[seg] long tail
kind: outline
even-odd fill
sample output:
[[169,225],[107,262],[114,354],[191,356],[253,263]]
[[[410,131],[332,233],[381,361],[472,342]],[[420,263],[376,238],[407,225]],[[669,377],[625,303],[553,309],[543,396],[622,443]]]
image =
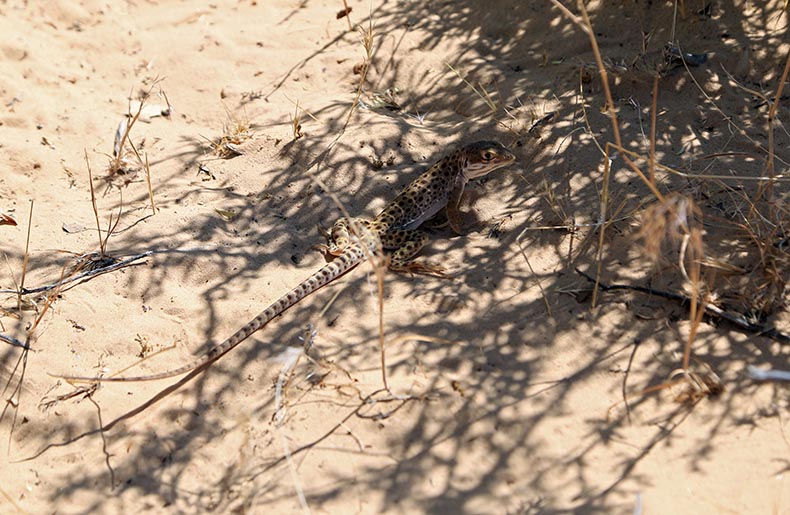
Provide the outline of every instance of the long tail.
[[339,255],[297,286],[277,300],[223,342],[213,347],[204,354],[190,363],[175,369],[161,373],[144,376],[122,377],[102,377],[98,378],[67,376],[59,376],[65,379],[80,381],[122,382],[123,381],[146,381],[164,379],[180,375],[200,368],[204,368],[231,350],[246,339],[252,334],[262,328],[270,321],[308,295],[355,267],[366,259],[366,252],[359,243],[352,243]]

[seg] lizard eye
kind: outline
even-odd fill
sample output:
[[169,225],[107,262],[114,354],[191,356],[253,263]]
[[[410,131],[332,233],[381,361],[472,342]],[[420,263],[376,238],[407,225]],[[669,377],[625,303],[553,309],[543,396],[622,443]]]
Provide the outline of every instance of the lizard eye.
[[493,156],[492,152],[488,151],[484,151],[482,155],[483,159],[487,161],[491,160],[493,157]]

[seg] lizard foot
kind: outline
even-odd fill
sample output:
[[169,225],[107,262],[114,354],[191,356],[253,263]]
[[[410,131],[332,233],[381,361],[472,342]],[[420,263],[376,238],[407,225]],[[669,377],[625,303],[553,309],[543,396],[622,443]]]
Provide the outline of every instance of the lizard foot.
[[404,264],[396,265],[391,264],[390,269],[397,272],[406,272],[412,275],[414,274],[427,275],[448,279],[452,278],[452,276],[444,272],[447,270],[443,267],[429,263],[415,262],[409,262]]
[[330,255],[335,257],[340,255],[344,252],[344,248],[342,248],[336,245],[329,244],[314,244],[311,248],[320,252],[325,255],[329,254]]

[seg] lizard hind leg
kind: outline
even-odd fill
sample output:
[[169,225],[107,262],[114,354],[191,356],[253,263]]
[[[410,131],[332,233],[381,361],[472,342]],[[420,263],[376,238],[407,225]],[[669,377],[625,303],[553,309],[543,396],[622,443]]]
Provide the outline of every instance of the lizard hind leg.
[[348,219],[344,217],[337,220],[329,232],[322,230],[322,234],[327,238],[327,244],[317,245],[314,247],[333,256],[340,256],[352,241],[352,235],[356,224],[365,229],[369,228],[371,221],[361,218]]
[[414,258],[416,255],[428,241],[429,237],[425,232],[418,230],[396,230],[386,232],[380,236],[382,245],[385,249],[394,249],[390,257],[389,268],[394,271],[401,272],[416,273],[426,275],[431,275],[439,277],[448,278],[443,267],[429,263],[415,262]]

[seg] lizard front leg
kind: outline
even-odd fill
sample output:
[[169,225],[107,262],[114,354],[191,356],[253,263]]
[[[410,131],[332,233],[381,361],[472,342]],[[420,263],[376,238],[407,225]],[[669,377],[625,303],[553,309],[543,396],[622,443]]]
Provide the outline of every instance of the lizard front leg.
[[456,234],[461,235],[461,221],[460,202],[466,183],[467,182],[463,176],[459,176],[455,183],[453,188],[450,192],[447,205],[446,206],[446,214],[449,225]]
[[428,235],[424,232],[419,230],[392,230],[380,235],[381,243],[384,249],[394,250],[391,255],[390,259],[389,268],[394,271],[424,274],[447,278],[448,277],[443,267],[427,263],[414,262],[413,260],[417,253],[425,246],[429,239]]

